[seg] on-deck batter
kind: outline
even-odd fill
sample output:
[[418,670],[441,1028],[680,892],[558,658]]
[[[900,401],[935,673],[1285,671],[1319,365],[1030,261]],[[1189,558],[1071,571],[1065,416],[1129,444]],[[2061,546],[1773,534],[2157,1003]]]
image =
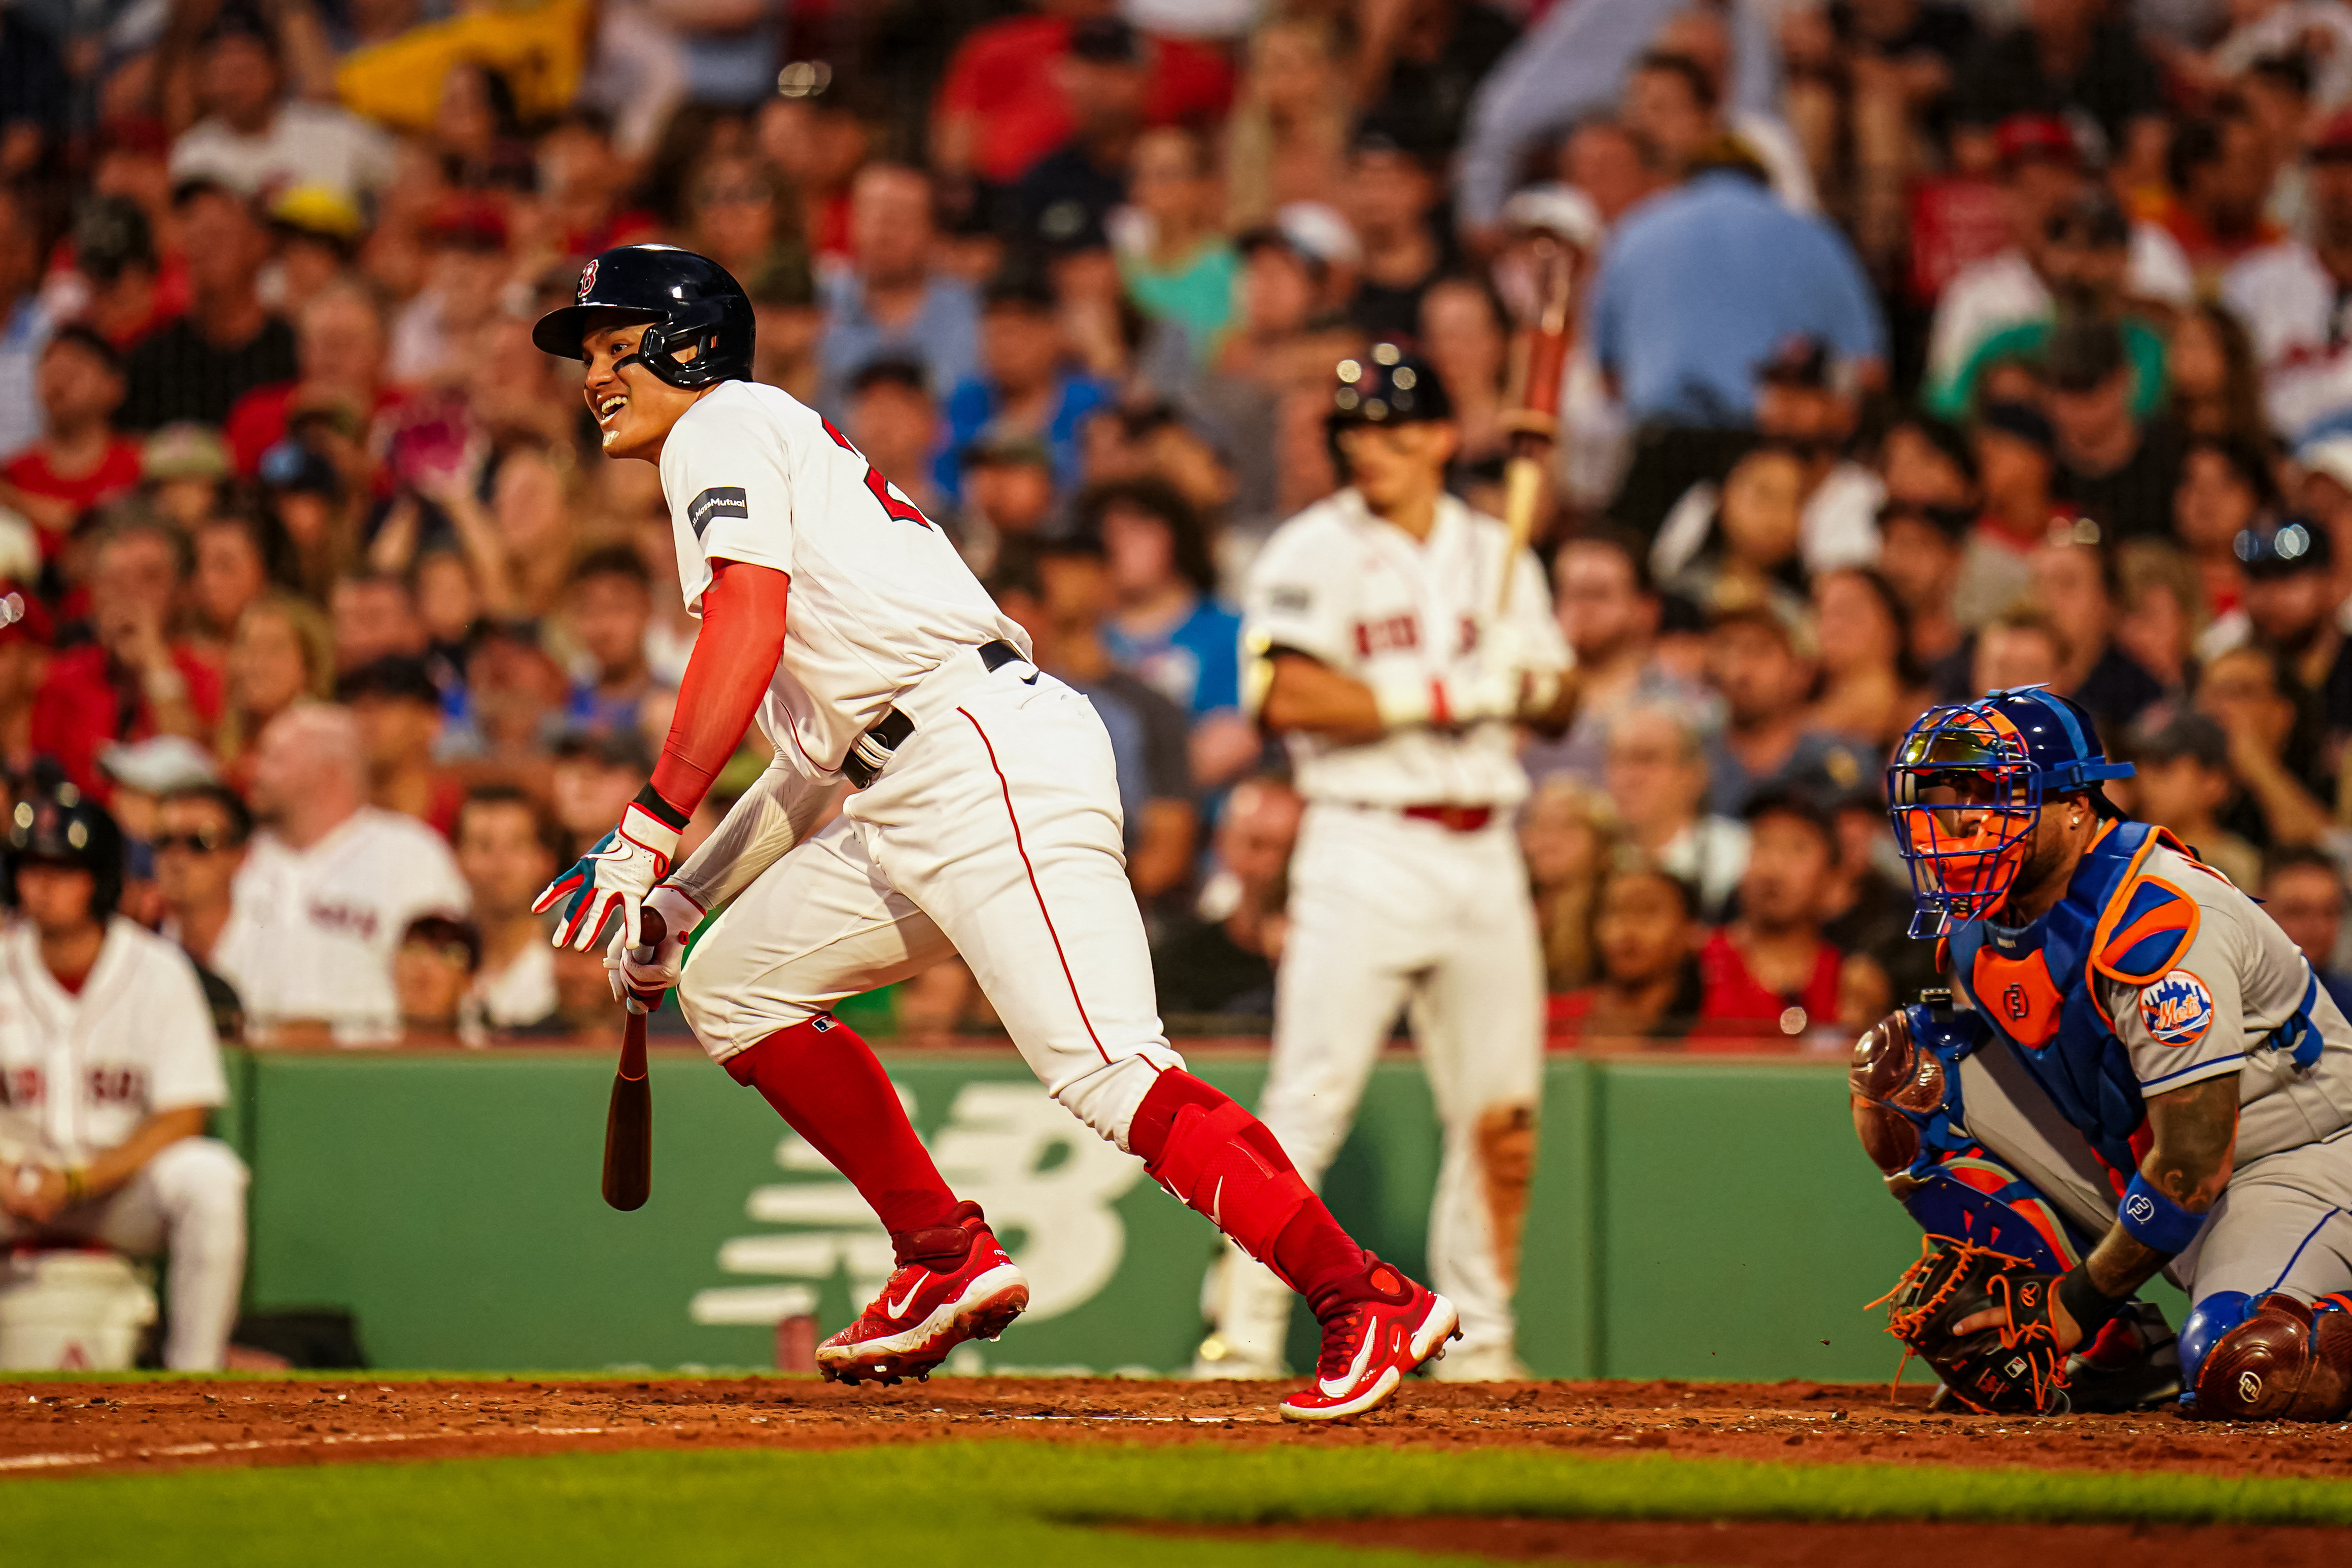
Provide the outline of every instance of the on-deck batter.
[[[1543,967],[1529,891],[1511,819],[1528,785],[1516,755],[1515,718],[1563,727],[1572,700],[1563,678],[1570,660],[1534,556],[1510,557],[1507,530],[1444,491],[1444,472],[1458,442],[1443,383],[1426,363],[1385,342],[1341,365],[1330,419],[1335,452],[1353,483],[1284,524],[1256,559],[1245,601],[1245,632],[1261,721],[1286,738],[1307,809],[1291,869],[1290,921],[1278,977],[1273,1058],[1259,1112],[1311,1186],[1319,1182],[1349,1130],[1368,1076],[1402,1007],[1409,1011],[1445,1135],[1428,1243],[1433,1275],[1461,1312],[1465,1342],[1433,1370],[1443,1379],[1520,1376],[1511,1306],[1541,1073]],[[1213,1289],[1217,1322],[1193,1368],[1202,1376],[1280,1376],[1290,1297],[1267,1270],[1229,1255]]]
[[226,1145],[202,1135],[209,1112],[228,1099],[211,1011],[192,962],[175,945],[112,913],[124,879],[122,837],[102,808],[63,793],[20,800],[8,834],[8,870],[22,915],[0,932],[0,1248],[25,1242],[100,1243],[136,1256],[169,1253],[166,1366],[180,1371],[222,1366],[244,1280],[246,1166]]
[[[1325,1331],[1316,1382],[1283,1403],[1286,1417],[1320,1420],[1373,1407],[1457,1331],[1454,1307],[1350,1241],[1256,1120],[1185,1069],[1160,1030],[1141,920],[1123,870],[1120,811],[1108,737],[1085,697],[1035,669],[1019,628],[998,612],[943,534],[828,423],[782,392],[751,382],[751,308],[734,280],[708,259],[663,246],[607,250],[582,271],[575,304],[541,319],[534,340],[547,351],[586,361],[585,396],[610,455],[658,462],[688,603],[703,622],[659,765],[618,829],[541,894],[541,908],[563,907],[557,940],[585,948],[611,915],[615,986],[643,1001],[671,982],[705,1049],[771,1104],[856,1186],[892,1235],[898,1269],[861,1318],[819,1347],[820,1369],[845,1382],[926,1375],[961,1340],[998,1333],[1027,1303],[1027,1286],[971,1203],[958,1203],[912,1131],[895,1091],[866,1044],[826,1009],[959,952],[1052,1095],[1309,1299]],[[709,841],[672,873],[679,831],[756,715],[777,755]],[[803,842],[826,788],[844,776],[856,788],[839,820]],[[672,935],[658,949],[636,946],[641,904],[660,910]],[[719,910],[680,972],[679,943],[709,910]]]

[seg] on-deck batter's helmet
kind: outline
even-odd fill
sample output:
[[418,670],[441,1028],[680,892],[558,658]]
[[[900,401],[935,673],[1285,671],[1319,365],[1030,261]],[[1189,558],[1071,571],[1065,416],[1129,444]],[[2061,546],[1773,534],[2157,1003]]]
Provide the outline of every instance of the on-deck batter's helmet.
[[[580,274],[574,303],[544,315],[534,327],[533,342],[544,352],[578,361],[589,313],[602,308],[651,323],[636,351],[618,362],[642,361],[660,380],[681,390],[697,391],[730,379],[751,379],[755,334],[754,308],[738,282],[719,264],[695,253],[670,246],[646,244],[608,249],[589,261]],[[690,347],[696,352],[690,361],[677,357]]]
[[2098,787],[2102,780],[2132,776],[2133,765],[2107,760],[2090,714],[2070,699],[2039,685],[1999,690],[1973,702],[1935,706],[1915,722],[1898,745],[1887,771],[1887,797],[1897,845],[1911,873],[1915,903],[1912,936],[1939,935],[1953,922],[1981,918],[1998,906],[2021,868],[2025,842],[2045,798],[2084,792],[2099,816],[2123,816]]
[[70,784],[60,784],[53,792],[30,795],[14,805],[8,822],[6,868],[10,902],[14,904],[16,868],[28,861],[61,864],[87,871],[93,879],[91,915],[102,921],[114,912],[121,896],[125,873],[125,843],[121,831],[109,813]]
[[1341,431],[1354,427],[1449,421],[1454,414],[1442,379],[1428,362],[1389,341],[1373,344],[1365,354],[1342,360],[1338,365],[1331,407],[1327,415],[1326,429],[1335,464],[1345,473],[1346,464],[1339,444]]

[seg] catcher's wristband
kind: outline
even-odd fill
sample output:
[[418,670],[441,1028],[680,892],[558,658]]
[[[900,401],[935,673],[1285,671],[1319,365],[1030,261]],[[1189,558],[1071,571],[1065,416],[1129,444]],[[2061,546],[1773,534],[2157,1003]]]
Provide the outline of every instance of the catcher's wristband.
[[2204,1225],[2207,1216],[2189,1211],[2148,1182],[2143,1174],[2135,1173],[2118,1206],[2118,1222],[2126,1232],[2148,1249],[2174,1257],[2192,1245]]
[[2075,1324],[2081,1335],[2075,1349],[2084,1349],[2104,1326],[2120,1313],[2131,1301],[2130,1292],[2119,1297],[2111,1297],[2099,1291],[2089,1276],[2087,1262],[2076,1266],[2059,1278],[2053,1293]]

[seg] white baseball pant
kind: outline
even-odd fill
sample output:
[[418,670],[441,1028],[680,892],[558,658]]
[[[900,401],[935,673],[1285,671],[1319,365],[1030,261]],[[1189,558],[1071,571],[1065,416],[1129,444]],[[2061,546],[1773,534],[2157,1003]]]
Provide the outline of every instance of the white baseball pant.
[[842,817],[782,857],[732,901],[695,943],[677,991],[687,1019],[711,1056],[720,1061],[855,995],[905,978],[960,953],[1028,1063],[1057,1102],[1123,1150],[1131,1116],[1162,1070],[1183,1066],[1160,1026],[1146,935],[1124,867],[1122,821],[1109,737],[1087,697],[1024,662],[935,691],[936,674],[901,706],[918,724],[875,784],[848,797]]
[[[1366,1082],[1402,1009],[1406,1009],[1444,1131],[1444,1150],[1428,1235],[1433,1285],[1459,1309],[1464,1340],[1454,1354],[1466,1366],[1484,1355],[1512,1354],[1516,1323],[1511,1303],[1541,1082],[1543,983],[1540,946],[1521,854],[1507,810],[1477,831],[1459,832],[1389,810],[1317,802],[1307,810],[1291,868],[1290,922],[1278,975],[1273,1052],[1258,1113],[1311,1186],[1318,1186],[1350,1127]],[[1230,1247],[1214,1292],[1218,1335],[1240,1361],[1266,1366],[1280,1363],[1292,1293],[1263,1267]]]
[[221,1368],[241,1296],[247,1247],[246,1197],[249,1177],[246,1165],[226,1144],[209,1138],[187,1138],[165,1146],[127,1183],[109,1195],[67,1208],[38,1228],[0,1214],[0,1243],[37,1236],[98,1241],[134,1258],[167,1255],[168,1323],[163,1355],[167,1367],[184,1372]]

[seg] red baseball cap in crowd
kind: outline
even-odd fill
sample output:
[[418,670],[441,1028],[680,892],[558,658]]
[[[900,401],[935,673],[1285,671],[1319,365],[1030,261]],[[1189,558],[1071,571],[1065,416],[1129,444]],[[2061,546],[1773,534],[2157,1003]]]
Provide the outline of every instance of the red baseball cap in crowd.
[[427,241],[468,250],[502,253],[509,246],[509,230],[505,214],[497,202],[478,197],[453,197],[437,207],[425,226]]
[[2010,116],[2000,123],[1995,133],[1998,155],[2003,166],[2011,167],[2030,162],[2052,162],[2079,167],[2083,161],[2082,149],[2062,118],[2054,115],[2025,113]]

